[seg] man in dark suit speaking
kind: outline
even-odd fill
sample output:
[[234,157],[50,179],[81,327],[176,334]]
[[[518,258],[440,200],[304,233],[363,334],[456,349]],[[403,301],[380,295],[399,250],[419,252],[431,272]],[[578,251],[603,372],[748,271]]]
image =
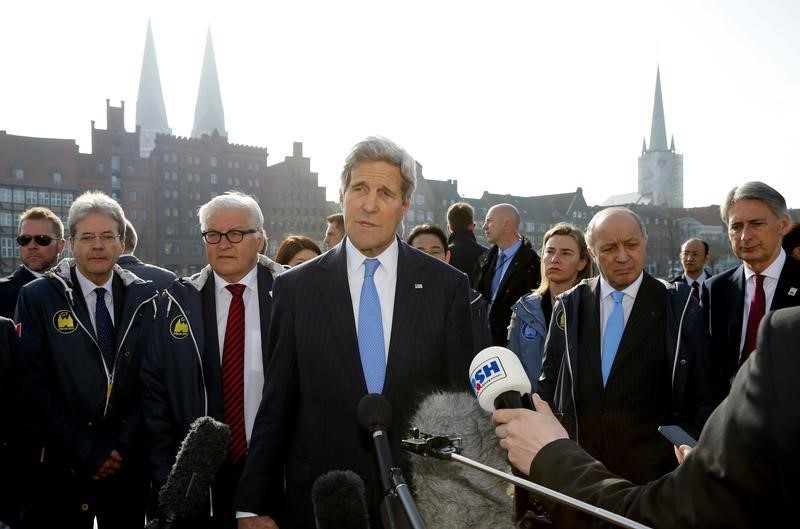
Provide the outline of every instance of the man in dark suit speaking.
[[[615,476],[576,444],[566,439],[567,435],[542,401],[537,402],[537,412],[526,410],[498,410],[493,417],[501,445],[509,451],[509,459],[516,468],[529,474],[533,481],[595,505],[657,528],[714,528],[793,527],[797,523],[796,504],[800,491],[800,454],[797,449],[797,440],[800,436],[800,409],[794,404],[797,399],[797,374],[800,370],[800,360],[796,345],[800,339],[800,307],[776,310],[766,315],[761,323],[757,348],[736,376],[730,395],[711,415],[695,449],[675,471],[640,487]],[[555,519],[559,527],[582,527],[576,519]]]
[[422,395],[434,389],[468,389],[467,373],[472,354],[468,283],[465,275],[450,266],[403,243],[395,235],[408,209],[415,184],[415,162],[404,150],[385,138],[371,137],[357,144],[348,157],[341,177],[340,200],[343,209],[346,239],[328,252],[277,277],[273,286],[274,304],[267,347],[268,359],[264,392],[236,502],[240,528],[314,528],[310,490],[318,476],[335,469],[352,469],[366,481],[372,528],[382,528],[377,512],[381,497],[370,436],[359,428],[355,411],[361,398],[368,393],[382,393],[391,404],[394,418],[388,432],[395,462],[401,461],[400,440]]

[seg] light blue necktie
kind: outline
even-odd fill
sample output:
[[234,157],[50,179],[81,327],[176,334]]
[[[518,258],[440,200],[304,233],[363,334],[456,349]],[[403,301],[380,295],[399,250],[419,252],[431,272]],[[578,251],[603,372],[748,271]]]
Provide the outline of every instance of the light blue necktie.
[[618,291],[614,291],[611,294],[614,304],[613,308],[606,323],[603,339],[602,350],[602,376],[604,388],[606,385],[624,329],[624,312],[622,302],[624,294]]
[[497,258],[497,264],[496,268],[491,284],[491,297],[493,301],[494,299],[503,275],[503,267],[507,259],[507,255],[503,251],[499,251]]
[[374,274],[380,263],[377,259],[365,259],[364,264],[364,279],[360,296],[358,324],[358,339],[361,361],[368,393],[381,393],[383,388],[386,368],[386,360],[381,309],[379,299],[374,281]]

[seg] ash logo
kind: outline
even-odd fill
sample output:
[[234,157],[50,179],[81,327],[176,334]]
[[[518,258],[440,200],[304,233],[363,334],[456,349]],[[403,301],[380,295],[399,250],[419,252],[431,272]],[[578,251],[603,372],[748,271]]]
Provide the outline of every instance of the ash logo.
[[58,332],[64,334],[70,334],[77,329],[73,316],[69,310],[62,310],[55,313],[53,317],[53,325]]
[[183,316],[176,316],[170,324],[170,332],[173,338],[178,339],[182,339],[186,338],[189,334],[189,328],[188,323]]

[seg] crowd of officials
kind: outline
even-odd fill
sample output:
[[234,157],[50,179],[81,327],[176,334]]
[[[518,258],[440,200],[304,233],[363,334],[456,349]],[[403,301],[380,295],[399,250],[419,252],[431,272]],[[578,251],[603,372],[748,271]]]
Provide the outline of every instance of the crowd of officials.
[[[510,203],[492,206],[482,223],[490,248],[476,242],[474,211],[460,202],[449,208],[446,229],[426,223],[401,234],[415,184],[415,163],[408,153],[386,138],[370,137],[356,145],[345,160],[340,189],[341,214],[330,215],[322,248],[303,234],[286,237],[273,259],[267,257],[263,213],[253,198],[234,191],[214,197],[197,212],[209,265],[192,277],[181,277],[135,258],[136,233],[118,203],[102,192],[86,192],[72,203],[66,227],[48,208],[34,207],[20,215],[17,240],[23,265],[0,283],[0,466],[0,520],[13,528],[142,528],[146,515],[158,515],[156,495],[167,479],[184,436],[195,418],[211,415],[232,430],[227,456],[215,479],[208,506],[174,527],[314,528],[310,490],[318,477],[334,469],[352,469],[365,480],[372,527],[381,527],[379,479],[367,434],[358,427],[355,409],[365,393],[383,393],[392,406],[391,444],[396,460],[403,460],[399,442],[421,397],[434,390],[470,391],[467,370],[473,355],[489,345],[506,346],[518,355],[537,395],[537,411],[497,413],[498,436],[517,470],[557,485],[564,472],[534,458],[541,447],[529,448],[534,421],[551,420],[560,428],[544,445],[568,437],[582,452],[569,454],[576,466],[597,464],[632,487],[661,479],[678,465],[672,445],[659,435],[658,426],[675,423],[697,437],[759,342],[759,324],[770,311],[800,304],[800,243],[782,194],[762,182],[749,182],[731,189],[720,210],[740,267],[714,276],[708,272],[709,244],[689,238],[679,250],[684,273],[667,281],[646,273],[648,234],[639,216],[628,208],[610,207],[594,215],[584,232],[568,223],[555,224],[544,236],[539,252],[519,231],[520,214]],[[543,517],[566,528],[592,520],[561,517],[557,507]],[[715,463],[736,466],[749,452]],[[67,243],[73,257],[59,259]],[[770,435],[752,427],[744,435]],[[751,447],[740,438],[733,447]]]

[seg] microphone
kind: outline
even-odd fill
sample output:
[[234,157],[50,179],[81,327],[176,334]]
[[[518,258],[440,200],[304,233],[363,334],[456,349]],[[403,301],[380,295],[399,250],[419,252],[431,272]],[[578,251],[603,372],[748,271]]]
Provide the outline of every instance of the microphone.
[[369,517],[365,497],[365,487],[363,481],[355,472],[348,470],[335,470],[320,476],[315,482],[312,488],[311,495],[317,529],[369,529]]
[[523,404],[522,396],[531,392],[531,384],[518,356],[507,348],[496,346],[491,346],[478,353],[474,358],[469,369],[469,376],[471,385],[481,407],[488,412],[492,412],[496,409],[521,408],[532,408]]
[[175,521],[193,516],[208,499],[210,486],[227,455],[230,432],[229,426],[205,415],[197,419],[193,422],[177,454],[175,462],[166,480],[159,493],[158,501],[160,516],[147,524],[147,529],[170,529]]
[[401,469],[393,465],[387,430],[392,421],[392,411],[390,402],[381,394],[374,393],[363,396],[357,405],[357,418],[361,427],[371,432],[380,473],[383,500],[381,505],[381,509],[384,525],[390,528],[406,526],[396,513],[396,503],[398,499],[405,515],[405,519],[412,529],[424,529],[425,525],[420,516],[408,487],[403,478]]
[[[460,529],[466,527],[490,527],[494,529],[510,529],[515,527],[512,518],[512,498],[509,494],[509,487],[504,480],[473,468],[433,457],[412,457],[411,462],[411,481],[420,513],[428,526],[443,529]],[[491,414],[481,408],[473,395],[468,392],[439,392],[428,395],[421,403],[410,424],[421,431],[459,435],[464,444],[460,454],[499,469],[509,469],[506,453],[499,445],[491,419]]]

